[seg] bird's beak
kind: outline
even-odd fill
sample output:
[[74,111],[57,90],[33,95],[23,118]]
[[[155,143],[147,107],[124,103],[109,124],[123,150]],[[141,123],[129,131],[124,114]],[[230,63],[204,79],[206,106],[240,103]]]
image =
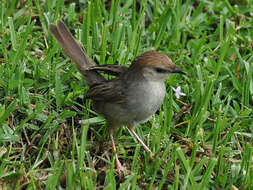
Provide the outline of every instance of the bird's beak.
[[186,75],[188,74],[179,68],[175,67],[173,71],[171,72],[173,73],[177,73],[185,75]]

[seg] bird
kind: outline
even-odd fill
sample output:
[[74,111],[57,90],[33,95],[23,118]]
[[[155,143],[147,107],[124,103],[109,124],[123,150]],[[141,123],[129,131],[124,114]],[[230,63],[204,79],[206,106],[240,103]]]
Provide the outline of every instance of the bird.
[[[182,69],[178,68],[166,54],[155,51],[148,51],[138,56],[134,59],[129,67],[111,64],[107,65],[98,65],[88,57],[81,43],[74,39],[74,38],[63,21],[57,19],[56,24],[49,24],[49,31],[58,42],[64,51],[76,65],[80,72],[83,76],[89,88],[85,97],[92,100],[92,109],[105,118],[107,124],[107,128],[111,143],[115,161],[115,166],[119,175],[124,174],[124,168],[120,162],[117,153],[113,135],[116,130],[122,126],[127,126],[129,130],[136,138],[145,150],[149,153],[152,159],[155,155],[137,134],[134,130],[136,126],[149,120],[149,118],[155,113],[163,102],[166,92],[165,80],[173,73],[186,74]],[[115,76],[113,79],[106,79],[103,74],[103,73]]]

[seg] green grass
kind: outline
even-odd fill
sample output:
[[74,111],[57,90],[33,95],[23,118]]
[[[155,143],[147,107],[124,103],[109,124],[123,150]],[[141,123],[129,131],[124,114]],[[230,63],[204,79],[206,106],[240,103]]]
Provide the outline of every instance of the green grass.
[[[115,0],[103,2],[102,0],[87,1],[83,0],[76,4],[69,1],[23,1],[14,0],[0,2],[0,137],[0,189],[155,189],[253,189],[253,49],[253,1],[249,0],[234,1],[230,0],[181,1],[151,0],[138,1],[134,0]],[[113,157],[104,119],[91,110],[90,101],[84,98],[87,86],[74,65],[64,54],[58,44],[48,32],[47,28],[49,23],[54,23],[58,19],[62,19],[85,48],[89,56],[100,64],[116,64],[129,65],[135,57],[148,50],[156,50],[168,54],[175,63],[189,74],[185,77],[174,75],[167,80],[167,95],[160,111],[148,122],[138,127],[136,131],[156,155],[160,155],[161,159],[152,161],[124,126],[115,135],[117,150],[121,161],[129,172],[121,180],[114,171]],[[180,86],[186,95],[178,100],[173,94],[172,87]]]

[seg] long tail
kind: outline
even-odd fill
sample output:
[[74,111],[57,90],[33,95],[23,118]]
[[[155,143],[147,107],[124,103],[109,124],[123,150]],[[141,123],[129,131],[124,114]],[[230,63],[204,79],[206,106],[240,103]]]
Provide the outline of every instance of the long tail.
[[55,38],[61,46],[65,53],[70,57],[73,62],[75,62],[79,70],[83,75],[85,78],[88,85],[92,85],[96,83],[101,83],[99,82],[105,81],[105,79],[102,75],[95,71],[91,71],[87,68],[97,65],[94,63],[89,59],[80,43],[75,40],[70,32],[66,26],[61,20],[57,20],[56,25],[52,24],[49,25],[49,30],[50,32]]

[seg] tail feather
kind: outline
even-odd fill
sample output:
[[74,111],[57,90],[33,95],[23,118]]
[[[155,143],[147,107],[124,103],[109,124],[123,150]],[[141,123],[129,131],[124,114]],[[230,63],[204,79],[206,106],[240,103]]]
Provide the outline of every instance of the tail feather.
[[105,78],[99,73],[95,71],[89,71],[88,68],[97,65],[94,63],[89,59],[81,45],[75,40],[70,32],[66,26],[62,21],[58,20],[57,21],[56,25],[52,24],[49,25],[49,30],[50,32],[55,38],[61,46],[65,53],[70,57],[73,62],[75,62],[79,70],[84,76],[88,84],[88,85],[92,85],[96,83],[101,83],[99,82],[105,81]]

